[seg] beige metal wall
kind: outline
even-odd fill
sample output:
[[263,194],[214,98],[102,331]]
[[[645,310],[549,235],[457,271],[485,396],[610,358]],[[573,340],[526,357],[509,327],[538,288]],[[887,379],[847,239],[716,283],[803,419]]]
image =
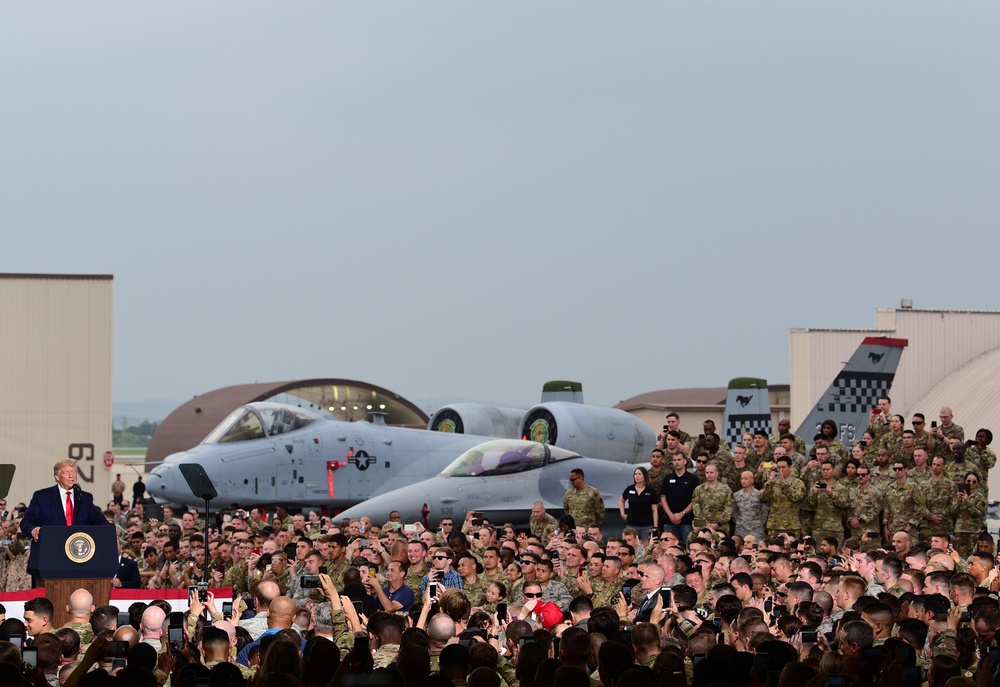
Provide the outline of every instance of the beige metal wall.
[[103,454],[111,448],[112,277],[108,275],[31,275],[1,274],[0,279],[0,399],[0,462],[16,464],[16,472],[8,499],[10,505],[29,500],[33,491],[53,484],[52,467],[57,460],[68,457],[78,458],[81,487],[95,494],[95,502],[102,507],[110,498],[111,469],[103,467]]

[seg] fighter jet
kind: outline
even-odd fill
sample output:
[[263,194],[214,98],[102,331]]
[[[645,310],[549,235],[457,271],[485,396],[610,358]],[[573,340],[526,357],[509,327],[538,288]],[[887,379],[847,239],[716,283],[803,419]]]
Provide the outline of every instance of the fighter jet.
[[[218,492],[216,504],[314,506],[345,508],[402,486],[414,484],[436,475],[465,450],[496,437],[438,431],[393,427],[378,423],[333,421],[300,407],[257,401],[234,410],[196,448],[169,456],[149,474],[147,489],[156,501],[198,506],[202,502],[192,494],[179,469],[180,463],[200,463]],[[532,407],[522,418],[519,436],[531,436],[573,452],[584,452],[598,458],[632,464],[647,460],[655,441],[650,427],[624,411],[569,402],[548,402]]]
[[341,513],[341,517],[354,519],[367,516],[377,523],[385,522],[393,510],[399,511],[404,523],[426,520],[434,524],[446,515],[462,520],[469,511],[481,512],[493,524],[526,522],[536,501],[540,501],[555,515],[562,511],[564,495],[570,487],[569,476],[571,470],[580,469],[584,471],[586,483],[601,490],[607,510],[606,522],[620,522],[618,500],[624,488],[633,483],[633,475],[637,465],[583,457],[576,453],[541,443],[522,440],[494,440],[476,445],[463,453],[435,477],[379,495]]

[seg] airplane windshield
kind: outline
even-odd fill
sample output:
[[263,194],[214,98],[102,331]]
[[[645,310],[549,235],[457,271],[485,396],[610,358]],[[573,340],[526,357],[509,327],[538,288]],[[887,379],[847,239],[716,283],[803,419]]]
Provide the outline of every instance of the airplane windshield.
[[268,431],[269,436],[274,436],[302,428],[312,423],[316,418],[296,409],[278,406],[278,407],[260,409],[264,424]]
[[441,475],[446,477],[485,476],[515,473],[542,467],[549,460],[560,460],[577,456],[574,453],[534,442],[498,440],[481,444],[466,451],[442,471]]
[[238,408],[232,412],[204,439],[202,443],[230,443],[258,439],[268,436],[274,436],[303,428],[320,419],[318,415],[307,410],[278,404],[256,402],[256,403]]

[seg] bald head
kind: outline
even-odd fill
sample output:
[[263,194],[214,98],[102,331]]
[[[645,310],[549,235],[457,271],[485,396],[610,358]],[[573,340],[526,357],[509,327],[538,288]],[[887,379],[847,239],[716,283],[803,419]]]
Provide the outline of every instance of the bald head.
[[276,628],[283,629],[290,629],[296,613],[296,606],[294,601],[290,598],[286,596],[277,596],[270,604],[268,616],[268,629]]
[[432,617],[427,627],[427,632],[431,642],[431,651],[440,651],[450,640],[456,636],[456,628],[454,620],[448,615],[443,613],[439,613]]
[[157,606],[149,606],[142,614],[140,625],[140,630],[144,638],[147,637],[159,638],[165,618],[165,612]]
[[140,633],[130,625],[125,625],[118,628],[114,634],[114,641],[128,641],[130,649],[140,642]]
[[82,588],[76,590],[70,595],[68,604],[66,608],[67,612],[71,615],[74,621],[82,620],[89,621],[91,615],[95,609],[92,594],[87,590]]
[[276,597],[280,595],[280,588],[276,582],[269,580],[263,580],[257,586],[254,591],[254,599],[256,608],[258,612],[268,610],[270,604]]

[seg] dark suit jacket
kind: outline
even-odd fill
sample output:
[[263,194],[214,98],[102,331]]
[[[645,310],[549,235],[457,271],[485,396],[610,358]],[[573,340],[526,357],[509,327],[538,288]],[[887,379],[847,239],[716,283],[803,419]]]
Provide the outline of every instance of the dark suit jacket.
[[118,571],[115,576],[120,580],[123,588],[130,588],[135,589],[139,588],[141,579],[137,563],[129,558],[122,556],[120,562]]
[[[35,526],[66,526],[65,515],[58,484],[47,488],[39,490],[34,493],[20,525],[21,532],[29,537]],[[111,525],[100,510],[93,504],[93,496],[87,492],[80,490],[74,500],[74,509],[73,524],[78,526],[93,525]]]

